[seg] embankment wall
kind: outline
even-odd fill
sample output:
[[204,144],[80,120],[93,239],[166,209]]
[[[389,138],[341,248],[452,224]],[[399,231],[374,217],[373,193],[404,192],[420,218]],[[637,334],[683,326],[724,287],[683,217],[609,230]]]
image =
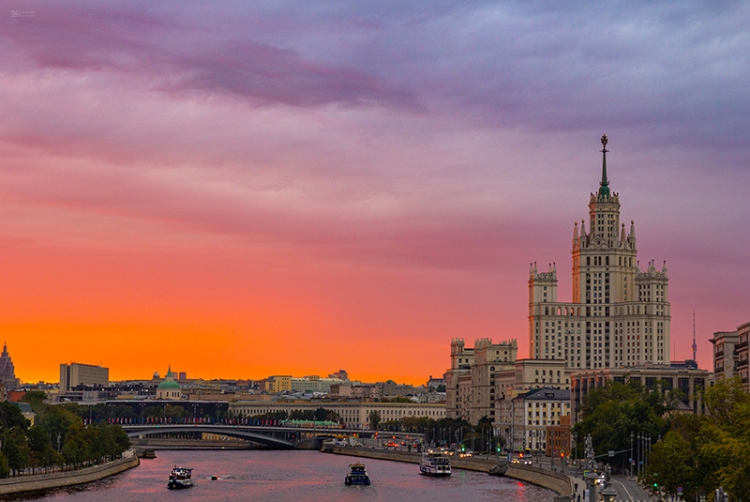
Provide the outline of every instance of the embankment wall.
[[131,449],[128,456],[100,465],[72,471],[57,472],[0,479],[0,495],[14,494],[40,491],[88,483],[100,480],[127,470],[139,465],[139,459]]
[[[559,495],[564,496],[572,496],[572,486],[570,478],[564,474],[531,467],[518,467],[510,466],[505,476],[539,486],[553,491]],[[324,447],[323,451],[336,454],[418,464],[421,457],[421,453],[378,450],[356,447],[347,447],[336,446],[332,447]],[[495,459],[488,458],[470,457],[472,458],[451,458],[451,464],[452,468],[487,472],[498,463]]]

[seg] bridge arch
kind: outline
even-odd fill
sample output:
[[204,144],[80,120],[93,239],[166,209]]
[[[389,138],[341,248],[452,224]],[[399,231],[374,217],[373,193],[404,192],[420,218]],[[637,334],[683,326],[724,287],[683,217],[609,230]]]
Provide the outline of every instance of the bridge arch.
[[279,438],[272,434],[265,434],[261,432],[248,430],[237,426],[209,425],[187,425],[156,424],[152,425],[122,426],[129,437],[149,436],[155,434],[188,433],[202,432],[233,437],[246,440],[265,445],[271,448],[280,449],[294,449],[294,443],[286,439]]

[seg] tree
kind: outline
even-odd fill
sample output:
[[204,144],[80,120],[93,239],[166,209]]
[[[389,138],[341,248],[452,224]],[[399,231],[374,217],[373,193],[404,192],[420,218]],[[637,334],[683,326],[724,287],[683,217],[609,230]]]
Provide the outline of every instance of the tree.
[[27,441],[26,435],[24,430],[17,425],[9,429],[6,429],[3,435],[2,448],[2,453],[7,459],[10,470],[15,474],[29,466],[30,458],[30,450]]
[[677,487],[682,487],[684,500],[693,500],[699,492],[711,493],[721,485],[730,495],[730,500],[736,500],[750,491],[750,396],[744,392],[742,382],[737,378],[718,383],[704,392],[703,399],[711,415],[697,416],[672,416],[670,431],[653,447],[645,474],[645,481],[651,485],[656,484],[670,495],[677,495]]
[[635,435],[641,434],[654,439],[664,435],[669,428],[668,413],[673,408],[671,395],[656,391],[651,391],[642,387],[638,382],[629,382],[625,384],[617,382],[610,382],[603,387],[591,390],[585,397],[580,409],[583,419],[575,425],[574,430],[580,441],[577,449],[582,455],[584,438],[590,433],[595,452],[620,451],[612,458],[608,457],[602,460],[615,466],[624,465],[629,456],[631,433]]
[[30,449],[30,459],[32,467],[47,467],[59,463],[60,458],[50,441],[51,434],[41,424],[36,424],[27,431],[28,444]]
[[19,400],[23,402],[29,403],[32,409],[36,415],[43,415],[46,410],[47,406],[45,403],[46,397],[46,393],[43,391],[29,391],[24,394],[24,396]]
[[311,421],[315,419],[315,414],[313,410],[293,410],[289,412],[289,420],[307,420]]
[[28,428],[29,422],[23,415],[20,409],[17,405],[9,402],[0,402],[0,426],[4,429],[9,429],[14,427],[18,427],[25,431]]
[[368,415],[368,419],[371,429],[376,430],[378,427],[381,421],[381,416],[378,410],[372,410]]
[[61,448],[65,443],[68,431],[73,424],[81,424],[81,419],[67,407],[58,405],[49,407],[42,418],[38,422],[50,435],[51,444],[58,450],[58,444]]
[[5,478],[9,476],[10,470],[7,459],[0,451],[0,478]]

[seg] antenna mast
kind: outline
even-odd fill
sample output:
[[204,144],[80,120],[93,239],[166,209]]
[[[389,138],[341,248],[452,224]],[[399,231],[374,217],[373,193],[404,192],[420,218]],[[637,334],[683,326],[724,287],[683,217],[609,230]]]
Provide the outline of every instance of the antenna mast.
[[693,312],[693,339],[692,348],[693,360],[697,362],[697,349],[696,338],[695,309]]

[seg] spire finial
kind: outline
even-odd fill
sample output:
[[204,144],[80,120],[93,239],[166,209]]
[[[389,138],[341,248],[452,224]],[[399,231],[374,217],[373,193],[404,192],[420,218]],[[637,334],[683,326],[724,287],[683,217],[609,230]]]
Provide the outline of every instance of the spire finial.
[[601,151],[603,154],[602,175],[602,179],[600,183],[599,196],[605,197],[609,197],[610,193],[606,167],[606,154],[609,150],[605,149],[608,142],[609,141],[605,133],[601,138],[601,141],[603,148]]

